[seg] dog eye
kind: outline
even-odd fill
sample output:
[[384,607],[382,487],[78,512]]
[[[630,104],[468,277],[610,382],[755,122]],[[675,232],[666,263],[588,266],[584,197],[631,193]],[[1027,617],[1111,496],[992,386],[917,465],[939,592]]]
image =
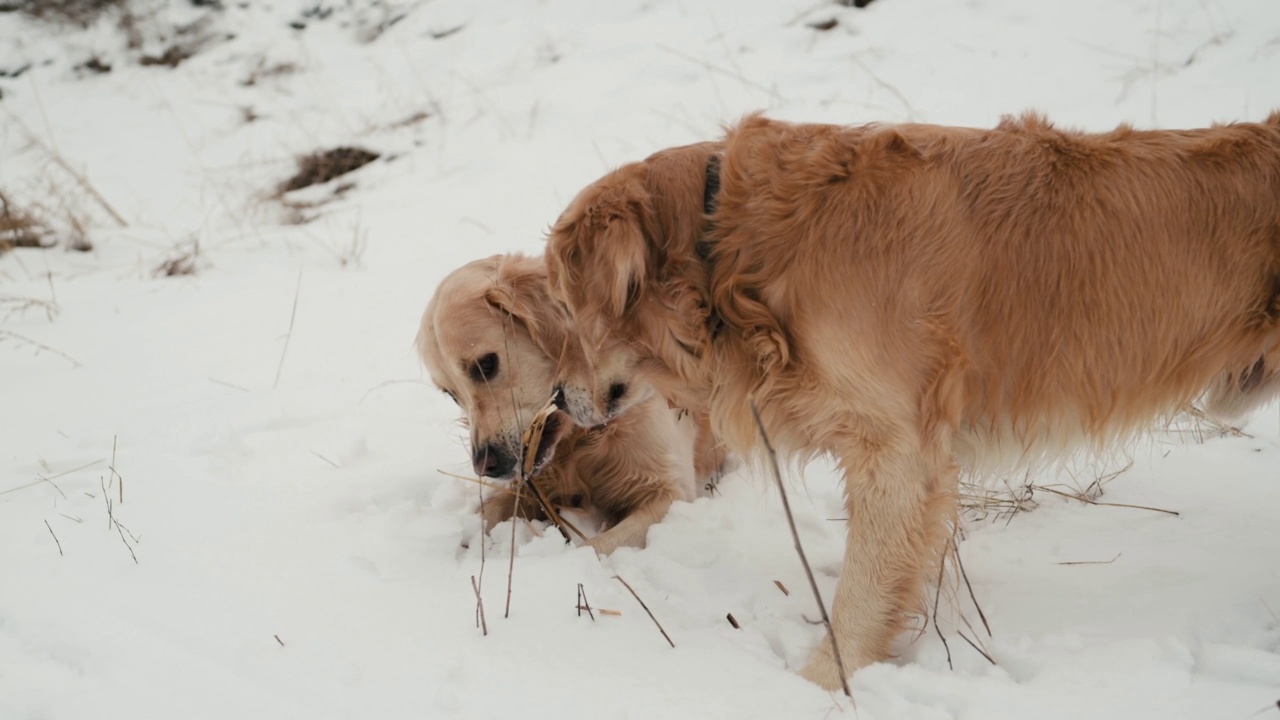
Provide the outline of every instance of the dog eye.
[[486,382],[493,379],[496,375],[499,367],[499,361],[498,356],[494,353],[489,353],[479,358],[471,369],[470,374],[472,379],[476,382]]

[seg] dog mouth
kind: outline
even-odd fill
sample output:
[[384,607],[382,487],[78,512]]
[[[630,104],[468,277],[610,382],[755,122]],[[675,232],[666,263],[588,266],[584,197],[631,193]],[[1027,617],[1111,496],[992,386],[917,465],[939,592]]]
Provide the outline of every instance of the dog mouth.
[[534,451],[534,458],[530,478],[540,473],[555,456],[555,448],[563,437],[571,424],[568,417],[563,411],[557,410],[546,417],[541,436]]

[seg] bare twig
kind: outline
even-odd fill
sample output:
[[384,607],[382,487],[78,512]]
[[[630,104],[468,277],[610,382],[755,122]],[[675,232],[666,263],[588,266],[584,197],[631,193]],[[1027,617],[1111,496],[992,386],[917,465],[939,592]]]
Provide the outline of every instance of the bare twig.
[[336,469],[340,469],[340,467],[337,463],[321,454],[315,451],[308,451],[316,457],[330,465]]
[[577,613],[580,618],[581,612],[585,609],[588,613],[592,621],[595,621],[595,616],[593,611],[586,596],[583,583],[577,583],[577,590],[578,595],[577,604]]
[[83,366],[80,362],[66,353],[56,349],[23,335],[7,330],[0,330],[0,340],[7,337],[34,347],[38,351],[44,351],[59,356],[71,363],[76,368]]
[[209,377],[210,381],[224,386],[233,389],[243,392],[250,392],[248,388],[225,381],[213,377]]
[[476,597],[479,621],[479,626],[482,630],[482,635],[487,637],[487,623],[485,616],[482,598],[477,578],[473,575],[471,578],[471,584]]
[[55,540],[60,556],[63,556],[63,552],[59,541],[56,535],[49,524],[47,520],[44,520],[44,523]]
[[631,586],[619,575],[614,575],[614,579],[616,579],[624,585],[645,611],[657,627],[663,636],[672,648],[675,648],[675,644],[660,623],[653,614],[648,607]]
[[519,488],[516,489],[517,498],[515,506],[517,509],[516,513],[511,519],[511,535],[509,565],[507,583],[506,599],[504,613],[504,619],[508,618],[510,609],[515,556],[516,554],[516,541],[517,517],[522,517],[519,513],[521,496],[521,492]]
[[1170,510],[1146,506],[1128,504],[1097,501],[1090,498],[1082,494],[1073,494],[1060,491],[1041,485],[1035,485],[1034,488],[1038,490],[1042,490],[1071,499],[1075,499],[1091,505],[1101,506],[1118,507],[1151,511],[1167,514],[1175,516],[1180,516],[1179,512]]
[[39,479],[26,484],[0,491],[0,495],[7,494],[45,483],[52,485],[61,493],[62,491],[50,481],[86,469],[102,462],[104,459],[99,459],[78,467],[47,477],[41,475]]
[[935,590],[935,596],[931,618],[935,630],[945,649],[949,669],[954,671],[949,645],[937,622],[939,603],[945,567],[946,553],[944,552],[940,559],[939,566],[939,572]]
[[285,358],[291,337],[293,331],[300,292],[300,288],[303,275],[303,268],[300,266],[291,312],[289,326],[285,338],[285,340],[272,389],[278,388]]
[[131,557],[136,564],[138,564],[138,560],[133,548],[125,537],[124,531],[121,525],[116,522],[116,528],[122,541],[130,553]]
[[950,541],[958,569],[964,582],[972,602],[977,611],[988,636],[993,637],[989,624],[973,590],[962,562],[958,546],[954,541]]
[[741,629],[741,628],[738,622],[731,613],[726,614],[726,618],[730,625],[735,629]]
[[784,595],[789,596],[789,591],[781,581],[775,580],[773,582]]
[[976,651],[982,655],[990,664],[994,666],[997,664],[990,654],[981,648],[972,640],[961,631],[957,629],[957,634]]
[[119,503],[123,505],[123,478],[116,469],[117,436],[113,435],[113,445],[111,462],[109,466],[113,481],[119,479],[119,486],[118,490],[119,496]]
[[17,492],[21,489],[25,489],[38,486],[45,483],[51,484],[63,497],[67,497],[67,493],[63,493],[63,488],[54,485],[50,480],[54,480],[69,475],[98,464],[103,460],[101,458],[69,470],[65,470],[55,475],[51,475],[47,478],[43,475],[38,479],[18,487],[6,489],[0,489],[0,495],[7,495],[11,492]]
[[763,425],[755,399],[751,398],[749,402],[753,417],[768,455],[773,476],[777,485],[793,539],[795,548],[804,569],[832,646],[843,692],[851,701],[853,698],[847,682],[847,675],[834,631],[815,578],[803,549],[791,509],[779,467],[776,452]]
[[485,536],[484,532],[485,500],[482,486],[477,485],[477,493],[480,501],[481,533],[479,540],[480,548],[480,565],[478,577],[474,578],[475,582],[475,589],[477,596],[477,604],[475,613],[477,626],[483,625],[482,608],[482,604],[480,601],[480,594],[486,562]]
[[273,634],[273,637],[278,643],[281,647],[284,647],[285,645],[284,641],[280,638],[278,634]]
[[1088,565],[1109,564],[1113,563],[1120,557],[1121,553],[1117,553],[1117,555],[1110,560],[1102,561],[1077,561],[1059,562],[1058,565]]

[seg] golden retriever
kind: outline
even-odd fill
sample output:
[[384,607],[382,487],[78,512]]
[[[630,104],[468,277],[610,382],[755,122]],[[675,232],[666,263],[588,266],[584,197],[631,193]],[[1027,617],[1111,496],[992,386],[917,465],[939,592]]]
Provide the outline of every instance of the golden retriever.
[[[1099,135],[1058,129],[1037,114],[1005,119],[993,130],[911,124],[847,126],[784,123],[750,115],[717,142],[670,149],[610,173],[577,195],[550,231],[547,259],[553,296],[566,303],[579,325],[588,358],[561,377],[565,407],[586,427],[627,413],[635,379],[653,383],[673,401],[711,414],[713,428],[732,450],[746,452],[759,447],[748,400],[755,399],[772,443],[795,455],[832,454],[843,472],[849,519],[847,543],[831,617],[846,671],[886,658],[935,568],[954,523],[958,471],[989,471],[993,457],[1023,463],[1055,454],[1079,440],[1105,446],[1202,399],[1211,411],[1236,415],[1271,398],[1280,386],[1280,124],[1279,112],[1266,121],[1179,131],[1139,131],[1126,126]],[[801,674],[827,689],[841,683],[830,641],[824,641]]]
[[[477,475],[509,480],[518,488],[519,469],[525,456],[522,440],[524,429],[550,397],[562,358],[577,358],[583,353],[567,314],[549,299],[544,260],[516,255],[500,255],[466,264],[442,280],[423,314],[416,347],[435,384],[461,406],[470,429],[473,465]],[[725,455],[707,429],[706,414],[683,417],[652,391],[627,416],[600,428],[584,429],[565,421],[562,412],[551,415],[538,450],[534,480],[553,506],[593,508],[612,526],[587,543],[606,554],[621,546],[643,547],[649,526],[661,519],[673,501],[696,498],[696,480],[718,472]],[[530,493],[508,490],[489,497],[483,505],[486,528],[511,517],[546,518]]]

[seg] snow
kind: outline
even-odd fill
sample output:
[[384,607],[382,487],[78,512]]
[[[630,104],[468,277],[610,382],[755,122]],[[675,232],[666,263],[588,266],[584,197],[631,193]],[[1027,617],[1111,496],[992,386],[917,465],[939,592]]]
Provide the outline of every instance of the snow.
[[[469,259],[504,251],[540,252],[544,230],[578,189],[612,167],[663,147],[713,137],[721,125],[759,108],[778,118],[832,122],[913,121],[982,125],[1033,107],[1064,125],[1170,127],[1261,117],[1280,104],[1280,9],[1274,0],[1082,0],[1078,2],[878,0],[863,10],[807,0],[465,2],[229,3],[222,9],[134,0],[141,49],[129,49],[112,16],[81,30],[0,13],[0,71],[29,70],[0,80],[0,189],[11,201],[45,208],[63,238],[73,217],[87,229],[93,252],[19,249],[0,259],[0,718],[437,718],[550,717],[822,718],[856,711],[794,675],[821,633],[772,483],[749,469],[728,476],[715,495],[677,506],[650,534],[648,547],[601,559],[538,528],[518,527],[509,617],[504,617],[511,525],[481,537],[475,486],[443,473],[466,474],[469,462],[453,405],[429,385],[411,348],[419,314],[441,276]],[[959,579],[947,576],[938,626],[903,644],[901,656],[852,676],[858,718],[1275,718],[1280,697],[1280,418],[1272,405],[1243,425],[1244,436],[1171,432],[1107,458],[1030,478],[1067,492],[1126,466],[1098,500],[1179,512],[1089,505],[1038,490],[1035,510],[970,519],[959,550],[993,634],[988,638]],[[821,462],[790,485],[799,528],[829,600],[843,543],[839,484]],[[294,199],[326,200],[300,225],[273,195],[299,154],[341,145],[369,147],[383,159]],[[178,27],[200,21],[201,48],[176,68],[139,66],[139,55],[163,53]],[[157,277],[157,265],[198,248],[195,275]],[[615,575],[626,578],[675,641],[673,650]],[[471,578],[480,574],[488,636],[477,629]],[[60,162],[82,177],[128,225],[121,226]],[[594,621],[574,608],[579,583],[597,612]],[[113,67],[107,74],[75,69],[94,55]],[[994,667],[959,636],[982,641]]]

